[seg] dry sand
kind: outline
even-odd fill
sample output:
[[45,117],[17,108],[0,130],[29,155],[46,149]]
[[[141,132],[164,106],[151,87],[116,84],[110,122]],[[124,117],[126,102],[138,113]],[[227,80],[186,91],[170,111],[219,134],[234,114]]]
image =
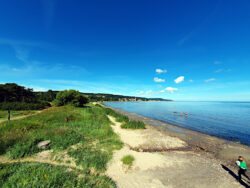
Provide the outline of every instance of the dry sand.
[[[125,145],[122,149],[114,152],[113,159],[108,163],[107,175],[113,179],[119,188],[154,188],[152,187],[159,188],[164,187],[175,188],[179,187],[192,188],[210,187],[217,188],[227,188],[242,187],[231,174],[236,173],[235,169],[231,169],[222,166],[223,162],[215,158],[210,153],[202,152],[189,151],[182,149],[187,146],[187,143],[176,137],[172,137],[165,134],[158,130],[149,127],[148,125],[146,130],[126,130],[120,128],[121,123],[116,122],[114,118],[109,116],[109,117],[113,124],[112,127],[114,131],[118,134]],[[135,160],[130,168],[122,164],[121,159],[124,156],[129,154],[133,156]],[[140,151],[145,151],[145,148],[150,148],[153,150],[154,146],[158,149],[161,148],[170,149],[165,152],[137,152]],[[245,182],[249,184],[246,180]]]

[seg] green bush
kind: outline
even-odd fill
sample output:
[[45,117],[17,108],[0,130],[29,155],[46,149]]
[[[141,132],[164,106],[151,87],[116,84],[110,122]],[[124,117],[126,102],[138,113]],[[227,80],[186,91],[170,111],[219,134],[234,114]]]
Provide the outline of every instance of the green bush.
[[141,121],[130,121],[128,122],[127,122],[121,125],[121,128],[128,129],[145,129],[146,127],[145,123]]
[[132,165],[134,160],[135,160],[133,156],[131,155],[127,155],[125,156],[120,160],[124,163],[123,164],[131,166]]
[[7,109],[14,110],[18,110],[16,111],[23,110],[39,110],[43,109],[47,107],[50,107],[50,104],[49,103],[45,101],[40,101],[42,102],[33,103],[17,102],[6,102],[0,103],[0,110],[9,110]]
[[88,103],[89,99],[83,95],[78,91],[74,90],[65,90],[57,93],[56,98],[53,102],[55,106],[74,105],[72,106],[78,107],[82,107],[86,104]]

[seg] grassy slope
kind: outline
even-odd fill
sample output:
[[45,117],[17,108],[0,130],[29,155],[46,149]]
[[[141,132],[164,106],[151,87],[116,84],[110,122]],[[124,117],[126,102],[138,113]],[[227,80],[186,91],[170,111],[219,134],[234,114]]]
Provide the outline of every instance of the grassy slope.
[[[33,116],[17,121],[13,121],[9,123],[4,123],[0,124],[0,154],[7,154],[12,159],[21,158],[33,155],[39,151],[35,145],[42,140],[51,140],[50,148],[57,152],[63,150],[68,149],[68,154],[75,159],[77,164],[82,167],[83,178],[77,178],[76,172],[70,172],[63,168],[44,164],[28,163],[1,164],[0,183],[5,187],[14,182],[27,187],[32,187],[31,185],[39,186],[40,184],[45,186],[50,185],[56,187],[71,187],[71,182],[73,186],[79,186],[86,185],[84,187],[102,185],[102,187],[113,187],[115,184],[102,174],[105,171],[107,163],[112,157],[112,150],[119,149],[123,146],[117,135],[113,132],[108,119],[106,110],[98,106],[91,106],[84,108],[63,107],[57,108],[51,108]],[[48,174],[50,178],[46,179],[47,184],[41,184],[43,173]],[[26,172],[25,176],[18,178],[23,172]],[[70,146],[78,144],[78,147],[70,148]],[[64,176],[70,179],[70,182],[65,180]],[[95,173],[90,175],[94,168]],[[59,174],[57,176],[52,174]],[[63,183],[61,178],[64,179]]]

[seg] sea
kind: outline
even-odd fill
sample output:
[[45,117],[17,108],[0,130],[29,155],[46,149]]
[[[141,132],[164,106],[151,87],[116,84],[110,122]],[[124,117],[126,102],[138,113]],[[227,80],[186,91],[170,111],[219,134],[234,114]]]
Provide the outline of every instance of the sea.
[[125,111],[138,114],[147,117],[158,120],[178,126],[184,128],[196,131],[226,139],[232,141],[239,142],[250,146],[250,102],[201,102],[193,101],[185,102],[181,101],[167,102],[157,102],[154,101],[150,102],[109,102],[103,103],[107,106]]

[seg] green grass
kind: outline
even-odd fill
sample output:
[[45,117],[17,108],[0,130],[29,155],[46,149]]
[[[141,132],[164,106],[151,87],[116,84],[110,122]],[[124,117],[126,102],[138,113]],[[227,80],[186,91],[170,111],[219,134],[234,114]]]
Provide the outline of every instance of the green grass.
[[[109,186],[113,185],[111,181],[105,176],[101,177],[100,175],[106,170],[107,163],[112,157],[113,150],[120,149],[123,145],[118,136],[113,132],[105,109],[94,105],[90,105],[84,108],[78,108],[67,106],[50,108],[38,114],[33,115],[21,120],[2,123],[0,125],[0,155],[3,154],[8,155],[10,159],[16,159],[34,155],[40,151],[36,146],[39,141],[46,140],[51,140],[50,149],[54,149],[54,153],[67,149],[68,155],[75,159],[76,163],[81,167],[82,167],[84,172],[91,172],[89,176],[93,176],[91,179],[92,184],[104,181]],[[4,182],[15,182],[22,187],[22,183],[26,180],[22,178],[18,179],[19,168],[14,168],[16,169],[10,177],[8,174],[8,170],[1,172],[2,179],[8,177]],[[24,170],[22,172],[30,173],[28,164],[24,166],[19,167]],[[40,183],[39,177],[30,180],[30,185],[35,185],[35,182]],[[65,185],[58,184],[58,186],[72,187],[66,181]],[[51,167],[51,175],[53,170],[60,172],[57,167]],[[59,181],[56,176],[54,180],[52,177],[51,182]],[[1,167],[7,169],[12,168],[7,166]],[[74,183],[74,178],[69,178],[69,183],[72,179]],[[73,186],[77,186],[79,182],[77,181]],[[47,184],[41,184],[42,186],[47,187]],[[59,179],[64,178],[58,175]],[[77,144],[77,148],[72,146]],[[5,184],[7,188],[9,184]],[[37,171],[34,174],[41,172]],[[70,176],[66,174],[65,177]],[[94,175],[91,173],[94,171]],[[53,182],[51,185],[53,188]]]
[[107,115],[109,115],[115,117],[116,121],[121,122],[129,122],[129,118],[127,116],[120,114],[109,108],[104,108],[105,111]]
[[61,166],[55,166],[47,164],[33,163],[29,163],[0,164],[0,186],[4,188],[15,187],[37,188],[44,187],[56,187],[60,188],[65,187],[84,187],[88,188],[93,187],[102,187],[104,188],[115,187],[115,185],[108,177],[100,175],[92,176],[86,171],[81,171],[73,169],[69,169],[65,167]]
[[128,155],[124,156],[121,160],[123,163],[124,164],[129,166],[133,166],[132,165],[135,159],[132,155]]
[[132,121],[134,120],[127,122],[121,125],[121,128],[128,129],[145,129],[146,127],[145,123],[141,121]]

